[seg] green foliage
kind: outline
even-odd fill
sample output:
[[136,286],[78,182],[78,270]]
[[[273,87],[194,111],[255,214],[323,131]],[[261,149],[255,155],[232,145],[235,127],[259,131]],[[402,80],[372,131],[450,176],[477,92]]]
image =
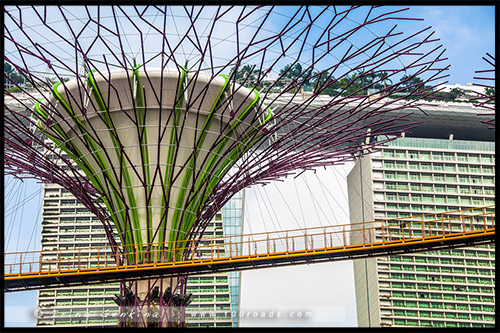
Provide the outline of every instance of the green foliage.
[[9,63],[4,61],[4,85],[9,85],[16,84],[21,85],[25,83],[26,82],[25,77],[24,75],[20,73]]
[[491,96],[495,96],[495,88],[490,87],[486,87],[485,92],[486,95]]

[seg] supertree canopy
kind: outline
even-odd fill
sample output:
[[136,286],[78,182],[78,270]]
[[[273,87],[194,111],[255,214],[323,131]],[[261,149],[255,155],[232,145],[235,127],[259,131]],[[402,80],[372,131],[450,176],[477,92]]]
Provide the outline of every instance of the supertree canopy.
[[495,71],[495,57],[486,52],[486,57],[482,57],[488,65],[488,69],[481,70],[477,70],[476,73],[482,76],[474,77],[474,79],[479,80],[484,83],[478,83],[474,84],[485,88],[485,93],[481,93],[478,99],[478,103],[474,106],[482,108],[485,112],[481,112],[477,115],[488,117],[488,119],[482,121],[483,123],[488,124],[490,129],[495,129]]
[[[264,184],[301,171],[351,160],[414,126],[405,121],[406,108],[418,109],[419,98],[431,94],[436,81],[444,77],[443,51],[429,27],[410,30],[417,19],[405,16],[406,9],[387,9],[376,7],[267,7],[198,6],[94,7],[8,7],[4,8],[5,26],[4,88],[5,100],[5,173],[20,177],[31,177],[60,185],[70,191],[104,223],[110,242],[123,244],[124,258],[130,262],[152,259],[125,254],[153,248],[161,252],[163,262],[191,255],[174,250],[197,240],[217,211],[237,192],[252,185]],[[141,297],[136,295],[135,305],[147,300],[152,287],[150,280]],[[172,300],[160,298],[159,307],[170,304]],[[111,234],[112,227],[118,231],[119,242]],[[167,325],[171,318],[157,325]]]

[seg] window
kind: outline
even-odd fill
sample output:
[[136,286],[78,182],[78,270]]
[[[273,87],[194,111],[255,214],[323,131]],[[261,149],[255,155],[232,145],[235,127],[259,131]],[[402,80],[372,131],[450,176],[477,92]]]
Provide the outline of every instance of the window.
[[471,176],[470,179],[471,183],[476,184],[480,184],[481,182],[481,177],[475,176]]
[[[399,192],[398,197],[398,201],[409,201],[409,195],[407,194],[400,194]],[[409,209],[409,205],[408,207],[405,209]]]
[[440,174],[435,174],[434,176],[434,180],[438,182],[444,182],[445,178],[444,175]]
[[475,154],[469,154],[469,162],[479,162],[479,155]]
[[422,174],[421,176],[421,180],[424,181],[432,181],[432,175],[430,174]]
[[386,157],[394,157],[394,150],[384,150],[383,152],[383,156]]
[[454,154],[452,153],[444,153],[444,160],[447,161],[452,161],[456,158],[454,158]]
[[452,171],[450,172],[454,172],[456,171],[455,166],[456,165],[449,164],[445,164],[445,171],[449,172]]
[[457,157],[458,161],[465,162],[467,161],[467,155],[465,154],[457,154]]
[[395,193],[387,193],[386,196],[386,200],[390,200],[393,201],[397,199],[397,197]]
[[386,189],[396,189],[396,183],[388,182],[386,184]]
[[409,165],[409,169],[418,170],[419,168],[419,164],[416,162],[410,162]]
[[486,184],[494,184],[494,182],[493,177],[483,177],[483,183]]
[[482,168],[482,172],[485,173],[493,174],[494,173],[493,168],[494,167],[489,167],[483,166]]
[[457,193],[457,187],[455,186],[447,185],[446,188],[446,192],[449,193]]
[[468,171],[468,166],[466,165],[458,165],[458,171],[460,172],[467,173]]
[[481,206],[483,205],[483,201],[482,198],[473,198],[472,200],[473,204],[477,206]]
[[443,185],[435,185],[435,191],[438,192],[445,192],[445,186]]
[[395,163],[392,161],[384,161],[384,168],[386,168],[393,169],[395,167]]
[[420,174],[414,173],[410,173],[410,180],[418,180],[416,181],[420,180]]
[[423,202],[433,202],[433,196],[427,195],[423,195]]
[[481,155],[480,158],[481,158],[481,162],[486,163],[492,163],[492,156],[490,155]]
[[385,172],[385,178],[388,179],[395,179],[396,177],[396,176],[395,172]]
[[408,184],[406,183],[397,183],[397,189],[400,190],[408,190]]
[[400,161],[396,162],[396,168],[399,169],[406,169],[406,162],[398,162]]
[[407,174],[405,173],[398,172],[397,175],[397,179],[407,179]]
[[395,157],[398,158],[406,158],[406,151],[396,151]]
[[422,199],[421,195],[412,194],[411,201],[416,202],[421,202],[422,200]]
[[408,155],[410,159],[418,159],[418,152],[414,151],[408,151]]
[[442,164],[435,164],[437,163],[433,164],[433,170],[438,171],[444,171],[444,165]]
[[393,306],[398,307],[402,307],[404,306],[404,302],[402,301],[393,301]]
[[471,173],[480,173],[480,167],[476,165],[472,166],[471,164],[470,168],[469,168]]
[[463,197],[459,200],[461,200],[461,204],[468,205],[472,204],[471,203],[471,198],[467,198]]
[[431,170],[431,164],[429,163],[421,163],[421,169],[424,170]]
[[484,193],[488,195],[494,195],[495,193],[495,192],[494,188],[484,188]]
[[432,159],[435,160],[442,160],[443,158],[443,157],[442,153],[434,152],[432,152]]
[[458,199],[459,198],[455,197],[448,196],[447,198],[447,202],[451,204],[458,204]]
[[445,181],[448,182],[456,182],[456,176],[452,175],[445,175]]
[[435,198],[435,202],[438,203],[446,203],[446,198],[443,196],[436,196]]
[[396,193],[388,193],[385,195],[385,199],[388,200],[396,200],[397,198]]
[[471,192],[471,188],[467,186],[460,186],[460,193],[463,194],[470,194]]

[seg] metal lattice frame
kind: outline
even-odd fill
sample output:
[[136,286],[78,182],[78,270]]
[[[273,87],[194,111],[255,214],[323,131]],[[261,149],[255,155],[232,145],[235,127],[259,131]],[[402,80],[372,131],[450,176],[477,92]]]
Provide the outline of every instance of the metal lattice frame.
[[[5,60],[26,79],[20,84],[5,73],[5,80],[12,83],[22,94],[5,89],[5,173],[20,177],[31,177],[61,185],[72,193],[105,224],[110,243],[117,243],[111,233],[113,222],[124,245],[172,240],[197,241],[216,212],[237,192],[252,185],[265,184],[292,174],[322,166],[339,164],[371,151],[373,147],[393,138],[415,125],[405,122],[404,110],[411,107],[418,109],[419,98],[430,95],[437,81],[444,77],[443,50],[428,27],[405,36],[393,22],[410,22],[417,19],[402,16],[406,9],[386,11],[376,7],[281,7],[111,7],[5,7]],[[164,159],[153,160],[153,150],[161,148]],[[157,190],[162,203],[154,202],[152,193]],[[408,84],[416,76],[424,78],[420,83]],[[127,148],[135,141],[137,155]]]
[[[490,129],[495,129],[495,93],[491,94],[484,94],[480,93],[480,97],[478,99],[480,103],[474,105],[486,110],[489,110],[484,113],[479,113],[478,116],[484,116],[490,118],[487,120],[482,120],[483,123],[488,124]],[[486,57],[482,57],[490,67],[489,69],[481,70],[474,72],[482,75],[479,77],[474,77],[475,80],[481,80],[486,83],[482,84],[476,83],[475,86],[480,86],[486,88],[495,89],[495,57],[486,52]]]

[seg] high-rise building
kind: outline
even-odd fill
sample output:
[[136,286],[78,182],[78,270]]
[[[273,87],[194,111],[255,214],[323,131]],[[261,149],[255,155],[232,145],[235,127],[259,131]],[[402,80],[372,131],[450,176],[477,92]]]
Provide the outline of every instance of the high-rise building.
[[[495,204],[495,152],[494,131],[488,130],[470,106],[449,105],[425,109],[427,116],[417,115],[425,122],[418,126],[410,133],[389,143],[379,151],[358,159],[348,178],[349,205],[351,222],[370,221],[457,210]],[[451,327],[494,327],[495,313],[495,256],[494,245],[473,246],[355,260],[354,269],[358,322],[359,327],[402,326]]]
[[[76,260],[71,261],[71,258],[79,255],[92,254],[87,248],[105,247],[108,243],[102,223],[80,203],[76,199],[70,192],[55,184],[44,184],[41,245],[41,251],[65,250],[58,268],[54,263],[50,269],[67,269],[79,264]],[[38,294],[38,306],[42,311],[43,317],[37,318],[36,326],[102,327],[112,327],[118,325],[119,308],[113,300],[114,294],[119,294],[120,283],[65,287],[53,289],[41,289]],[[190,327],[234,327],[238,325],[237,317],[231,314],[238,313],[240,272],[231,272],[188,277],[187,292],[193,294],[193,301],[186,309],[186,324]],[[243,202],[243,192],[240,192],[231,199],[214,218],[204,232],[204,238],[242,234]],[[41,259],[55,259],[54,255],[43,254]],[[41,266],[45,270],[49,269],[48,264]],[[89,264],[97,264],[97,260]]]

